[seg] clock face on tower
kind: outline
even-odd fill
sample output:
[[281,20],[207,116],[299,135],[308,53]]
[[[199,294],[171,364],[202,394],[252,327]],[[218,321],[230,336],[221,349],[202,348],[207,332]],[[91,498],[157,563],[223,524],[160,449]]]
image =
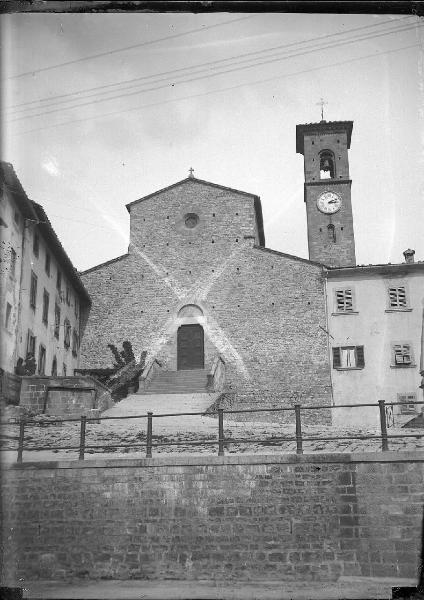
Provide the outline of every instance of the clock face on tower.
[[334,192],[330,191],[326,191],[321,194],[317,199],[317,208],[323,213],[328,214],[332,214],[336,212],[341,208],[342,204],[342,200],[341,196]]

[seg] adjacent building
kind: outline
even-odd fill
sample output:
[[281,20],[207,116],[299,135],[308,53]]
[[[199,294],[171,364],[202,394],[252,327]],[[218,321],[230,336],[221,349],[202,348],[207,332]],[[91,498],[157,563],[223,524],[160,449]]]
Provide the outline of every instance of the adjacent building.
[[17,365],[32,356],[35,361],[35,373],[42,375],[72,375],[79,364],[79,349],[83,323],[90,305],[90,299],[77,273],[54,231],[43,208],[28,198],[11,164],[0,162],[1,191],[0,210],[1,244],[1,344],[0,368],[7,373],[15,372]]

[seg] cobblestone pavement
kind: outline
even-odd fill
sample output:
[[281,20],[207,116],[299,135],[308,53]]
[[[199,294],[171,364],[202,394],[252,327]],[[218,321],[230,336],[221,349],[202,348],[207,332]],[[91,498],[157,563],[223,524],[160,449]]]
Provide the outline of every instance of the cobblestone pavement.
[[[153,418],[153,455],[169,453],[177,454],[181,453],[193,455],[218,453],[218,423],[216,418],[203,416]],[[86,433],[86,457],[99,454],[117,457],[141,457],[145,455],[146,433],[146,417],[121,420],[108,420],[98,423],[88,422]],[[225,453],[258,453],[263,454],[296,452],[294,425],[282,425],[277,423],[225,421],[224,426],[225,439],[238,441],[226,441]],[[36,449],[24,450],[23,461],[77,459],[80,434],[80,422],[68,422],[61,424],[50,424],[46,426],[28,424],[25,429],[25,447]],[[381,439],[361,439],[327,440],[323,438],[377,436],[381,433],[376,429],[335,428],[331,426],[303,426],[303,438],[317,438],[311,441],[303,440],[304,453],[371,452],[381,450]],[[424,450],[424,437],[416,437],[424,434],[423,428],[411,429],[389,428],[388,435],[403,436],[389,439],[389,450]],[[12,448],[17,448],[18,425],[2,424],[2,458],[6,463],[15,462],[17,454]],[[59,451],[53,446],[73,446]],[[126,444],[131,447],[112,447]],[[105,446],[105,448],[93,448],[89,446]],[[169,444],[177,441],[176,445]]]

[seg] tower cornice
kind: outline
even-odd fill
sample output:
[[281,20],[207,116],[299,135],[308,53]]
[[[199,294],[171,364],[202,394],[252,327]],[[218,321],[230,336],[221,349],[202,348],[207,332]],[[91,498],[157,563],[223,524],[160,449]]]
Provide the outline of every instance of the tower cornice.
[[304,155],[304,139],[305,135],[311,135],[315,134],[318,135],[328,133],[336,133],[338,132],[347,134],[347,148],[350,148],[352,130],[353,128],[353,121],[321,121],[317,123],[301,124],[296,126],[296,152]]

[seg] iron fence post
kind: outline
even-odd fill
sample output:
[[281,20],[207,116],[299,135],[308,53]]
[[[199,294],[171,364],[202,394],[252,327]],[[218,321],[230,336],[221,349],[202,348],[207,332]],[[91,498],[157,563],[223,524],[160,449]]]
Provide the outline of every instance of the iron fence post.
[[80,436],[79,453],[79,460],[84,460],[85,448],[86,423],[87,418],[85,417],[87,416],[81,416]]
[[18,450],[17,463],[22,463],[22,459],[24,442],[24,437],[25,421],[22,417],[18,425],[20,426],[19,431]]
[[296,404],[294,408],[295,408],[296,430],[296,453],[299,454],[303,454],[302,438],[301,417],[301,406],[300,404]]
[[218,441],[219,445],[218,452],[218,456],[223,456],[224,454],[224,433],[223,416],[224,410],[222,409],[218,409],[218,418],[219,432]]
[[147,428],[146,449],[146,458],[152,458],[152,425],[153,413],[148,411],[147,416]]
[[387,426],[386,417],[385,404],[384,400],[378,400],[380,415],[381,436],[382,440],[382,451],[388,451],[388,445]]

